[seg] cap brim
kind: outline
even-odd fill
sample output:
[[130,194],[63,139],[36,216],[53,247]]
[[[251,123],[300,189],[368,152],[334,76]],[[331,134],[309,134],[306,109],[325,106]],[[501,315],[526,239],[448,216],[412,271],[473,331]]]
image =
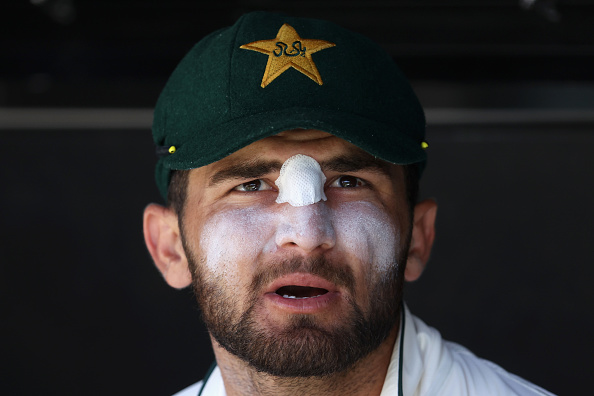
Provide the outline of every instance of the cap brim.
[[[392,163],[403,165],[426,161],[426,154],[421,145],[404,131],[355,114],[328,111],[328,109],[292,108],[260,113],[226,122],[208,131],[196,131],[195,137],[185,142],[182,146],[176,147],[175,153],[161,159],[158,164],[157,174],[158,184],[166,187],[169,183],[170,171],[198,168],[217,161],[261,139],[287,130],[298,129],[316,129],[333,134],[353,144],[375,156]],[[225,139],[229,136],[239,136],[232,142]],[[161,191],[167,197],[166,191]]]

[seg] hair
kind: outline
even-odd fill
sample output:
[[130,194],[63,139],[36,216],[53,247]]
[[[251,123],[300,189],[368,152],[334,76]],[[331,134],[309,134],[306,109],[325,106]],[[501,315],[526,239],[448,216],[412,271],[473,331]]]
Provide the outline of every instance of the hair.
[[[180,222],[184,212],[190,170],[172,170],[168,192],[168,206],[175,212]],[[403,166],[405,181],[407,201],[409,208],[410,218],[412,222],[414,206],[417,202],[419,190],[419,164],[411,164]]]
[[413,217],[414,208],[418,201],[419,190],[420,168],[420,164],[416,163],[414,164],[404,165],[403,167],[405,182],[406,193],[410,216],[411,221],[412,223]]
[[170,181],[168,188],[168,192],[167,201],[169,208],[173,209],[180,221],[182,220],[187,194],[187,190],[190,170],[171,170]]

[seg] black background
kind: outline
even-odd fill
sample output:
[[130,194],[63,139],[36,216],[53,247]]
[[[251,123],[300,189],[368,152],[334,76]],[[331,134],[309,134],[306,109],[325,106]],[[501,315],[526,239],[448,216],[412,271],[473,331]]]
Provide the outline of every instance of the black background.
[[[141,238],[141,215],[146,203],[161,201],[153,181],[154,151],[150,134],[150,119],[109,127],[91,118],[69,127],[67,118],[71,109],[150,110],[171,71],[191,45],[213,29],[232,24],[243,12],[256,9],[282,10],[295,15],[325,18],[370,36],[386,48],[409,77],[427,111],[430,161],[422,182],[422,197],[435,197],[439,204],[436,245],[428,269],[419,281],[407,286],[406,298],[411,310],[449,339],[558,394],[586,394],[590,385],[594,299],[592,288],[594,273],[591,257],[594,217],[594,160],[594,5],[585,1],[537,2],[528,10],[515,1],[379,1],[240,1],[204,3],[193,1],[98,1],[50,0],[3,3],[0,7],[0,143],[2,208],[0,287],[2,302],[1,394],[168,395],[201,378],[214,357],[190,291],[169,289],[153,266]],[[65,117],[52,123],[35,118],[39,108]]]

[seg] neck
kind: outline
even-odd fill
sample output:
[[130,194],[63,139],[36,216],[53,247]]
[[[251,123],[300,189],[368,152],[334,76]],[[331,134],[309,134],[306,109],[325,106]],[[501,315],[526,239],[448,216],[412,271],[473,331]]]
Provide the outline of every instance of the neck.
[[296,395],[329,396],[344,396],[345,394],[357,396],[379,396],[381,392],[394,347],[399,331],[399,324],[396,324],[384,342],[374,351],[362,359],[348,370],[323,377],[276,377],[256,370],[245,362],[225,350],[212,338],[212,342],[216,359],[222,375],[227,395],[232,396],[254,395],[269,396],[291,396]]

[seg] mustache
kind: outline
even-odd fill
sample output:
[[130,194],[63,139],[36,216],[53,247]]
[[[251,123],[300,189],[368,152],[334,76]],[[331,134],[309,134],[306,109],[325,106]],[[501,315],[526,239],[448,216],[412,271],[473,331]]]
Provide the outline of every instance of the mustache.
[[305,273],[314,275],[324,279],[338,286],[341,286],[354,293],[355,289],[355,277],[352,270],[349,266],[335,263],[322,256],[310,258],[294,257],[289,259],[275,262],[264,265],[256,272],[250,285],[250,290],[255,293],[278,278],[287,275],[294,273]]

